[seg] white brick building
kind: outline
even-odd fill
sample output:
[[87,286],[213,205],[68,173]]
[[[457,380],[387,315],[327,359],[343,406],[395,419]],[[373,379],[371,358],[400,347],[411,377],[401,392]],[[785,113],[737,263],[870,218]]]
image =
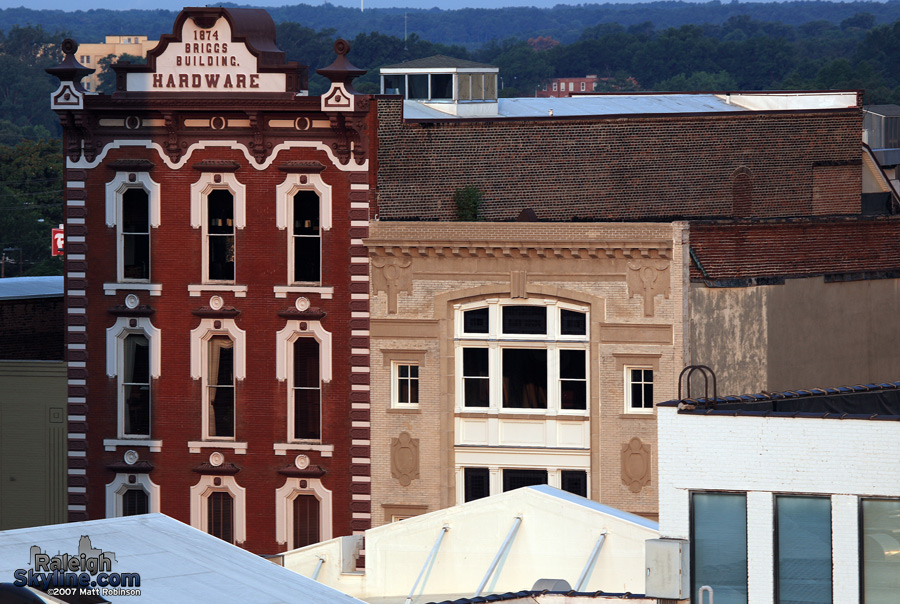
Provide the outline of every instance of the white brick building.
[[900,440],[900,383],[801,393],[781,393],[764,396],[719,399],[718,408],[673,401],[658,406],[660,501],[660,536],[691,540],[691,593],[696,601],[699,587],[711,585],[716,603],[831,602],[845,604],[895,602],[900,592],[900,478],[897,445]]

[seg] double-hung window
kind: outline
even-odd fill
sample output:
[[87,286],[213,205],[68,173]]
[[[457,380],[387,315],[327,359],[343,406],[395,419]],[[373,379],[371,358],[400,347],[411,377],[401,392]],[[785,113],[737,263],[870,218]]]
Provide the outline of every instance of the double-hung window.
[[212,438],[235,438],[235,409],[234,342],[230,337],[223,335],[215,335],[208,340],[208,370],[205,376],[207,395],[207,435]]
[[394,362],[392,365],[392,377],[393,381],[392,396],[392,406],[396,408],[414,408],[418,407],[419,401],[419,364],[400,362]]
[[458,404],[463,410],[493,408],[512,410],[550,410],[562,413],[585,414],[588,407],[588,314],[586,309],[563,307],[555,303],[519,304],[510,300],[461,306],[458,315]]
[[234,282],[235,276],[235,238],[234,197],[230,190],[224,189],[215,189],[209,193],[206,199],[206,250],[207,254],[206,275],[206,280],[212,282]]
[[150,239],[149,196],[147,191],[143,188],[130,187],[122,194],[122,220],[120,230],[120,252],[122,260],[122,281],[150,281]]
[[150,387],[150,344],[148,338],[142,333],[131,333],[124,338],[123,345],[123,374],[120,381],[123,422],[123,437],[149,437],[150,433],[151,406]]
[[320,367],[320,347],[318,341],[310,337],[300,337],[293,342],[293,370],[291,387],[293,391],[292,403],[293,421],[293,439],[321,439],[321,390]]
[[321,243],[320,220],[320,197],[315,191],[303,190],[294,194],[292,210],[293,224],[291,233],[293,250],[293,282],[317,282],[321,280]]
[[625,387],[626,409],[626,413],[652,413],[653,409],[653,369],[642,367],[629,367],[625,367]]

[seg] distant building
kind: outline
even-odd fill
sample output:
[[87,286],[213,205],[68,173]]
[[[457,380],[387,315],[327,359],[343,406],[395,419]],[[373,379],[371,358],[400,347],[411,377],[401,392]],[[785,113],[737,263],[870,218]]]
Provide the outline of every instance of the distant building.
[[536,91],[535,97],[567,97],[577,93],[593,92],[597,89],[600,79],[597,75],[588,75],[583,77],[572,77],[554,78],[542,84]]
[[[67,450],[65,331],[65,310],[63,276],[0,278],[0,486],[0,530],[64,522],[66,518]],[[73,366],[83,363],[82,352],[73,350],[69,356]]]
[[105,43],[87,43],[79,45],[76,59],[86,67],[95,69],[94,73],[89,75],[81,82],[87,91],[96,91],[100,83],[99,77],[100,73],[100,60],[112,55],[119,57],[126,54],[137,57],[146,57],[149,50],[153,49],[160,42],[156,40],[150,40],[144,35],[113,35],[105,37]]

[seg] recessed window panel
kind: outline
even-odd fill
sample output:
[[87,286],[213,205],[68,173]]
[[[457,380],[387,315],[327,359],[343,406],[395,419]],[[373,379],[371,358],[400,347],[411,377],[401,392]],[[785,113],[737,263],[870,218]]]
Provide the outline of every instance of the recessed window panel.
[[464,332],[474,334],[485,334],[489,333],[489,312],[488,308],[483,308],[466,311],[463,314]]
[[780,604],[832,604],[832,570],[831,501],[829,497],[776,496],[776,602]]
[[429,76],[426,74],[407,75],[408,80],[409,92],[407,98],[414,100],[428,100],[428,90]]
[[502,325],[504,334],[524,334],[547,335],[547,309],[543,306],[502,306]]
[[321,402],[319,352],[319,343],[314,338],[302,337],[294,341],[293,350],[294,371],[293,375],[294,405],[294,439],[321,439]]
[[861,520],[861,550],[862,556],[860,572],[862,584],[863,600],[864,604],[895,604],[900,593],[900,500],[863,499],[860,506]]
[[130,188],[122,195],[122,211],[123,215],[122,228],[123,277],[126,279],[149,280],[150,256],[149,198],[145,189]]
[[320,198],[314,191],[300,191],[294,196],[293,205],[293,217],[294,273],[293,278],[295,282],[318,282],[321,278],[321,242],[319,218],[320,214]]
[[210,280],[234,281],[235,242],[234,231],[234,203],[232,192],[225,190],[215,190],[209,194],[208,199],[208,258],[209,265],[208,270]]
[[548,484],[548,474],[547,470],[530,469],[503,469],[503,492],[534,485]]
[[468,407],[489,407],[489,402],[489,352],[487,348],[464,348],[463,354],[464,405]]
[[317,543],[320,539],[319,521],[320,515],[320,502],[315,496],[300,494],[294,500],[292,505],[293,519],[293,547],[298,548]]
[[123,516],[128,516],[144,514],[148,513],[149,509],[149,498],[146,492],[140,488],[133,488],[125,491],[122,495],[122,512]]
[[582,470],[561,470],[561,486],[562,490],[587,498],[587,473]]
[[208,382],[208,430],[209,436],[218,437],[233,437],[235,421],[234,376],[234,343],[228,336],[215,336],[210,339],[208,357],[209,366],[207,378]]
[[233,507],[233,498],[228,492],[212,492],[207,499],[207,515],[208,533],[229,543],[233,543],[234,516]]
[[490,495],[490,489],[489,472],[488,468],[465,468],[464,471],[464,500],[467,502],[486,497]]
[[431,98],[439,100],[450,100],[453,96],[452,83],[453,85],[453,78],[452,74],[431,74]]
[[503,407],[511,408],[547,409],[547,349],[534,349],[504,348],[502,352],[502,359],[503,369],[502,373]]
[[692,593],[696,594],[701,586],[707,585],[713,588],[716,604],[748,604],[747,516],[746,495],[733,493],[693,493],[691,499],[691,517]]
[[124,409],[124,435],[129,436],[145,436],[150,434],[150,413],[151,409],[149,369],[150,365],[149,350],[149,341],[144,335],[132,334],[125,338],[124,345],[124,373],[122,381]]
[[562,309],[560,312],[560,331],[562,335],[586,335],[586,314],[584,313]]
[[587,395],[586,364],[585,360],[586,350],[567,350],[559,350],[560,392],[560,405],[562,409],[579,410],[586,409]]

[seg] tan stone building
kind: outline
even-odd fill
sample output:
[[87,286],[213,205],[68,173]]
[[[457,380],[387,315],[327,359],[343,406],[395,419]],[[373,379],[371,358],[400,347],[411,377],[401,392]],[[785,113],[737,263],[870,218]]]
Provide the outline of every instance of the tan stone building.
[[78,62],[96,71],[83,79],[82,84],[88,91],[96,91],[99,85],[100,61],[111,54],[119,57],[126,55],[141,57],[146,57],[148,51],[157,46],[159,40],[148,40],[148,36],[136,35],[106,35],[104,43],[80,44],[78,50]]
[[459,223],[375,222],[367,239],[372,267],[371,306],[371,416],[374,427],[372,441],[372,512],[375,525],[531,484],[546,483],[634,513],[657,516],[654,400],[664,400],[678,394],[670,389],[684,363],[682,312],[686,282],[682,223]]

